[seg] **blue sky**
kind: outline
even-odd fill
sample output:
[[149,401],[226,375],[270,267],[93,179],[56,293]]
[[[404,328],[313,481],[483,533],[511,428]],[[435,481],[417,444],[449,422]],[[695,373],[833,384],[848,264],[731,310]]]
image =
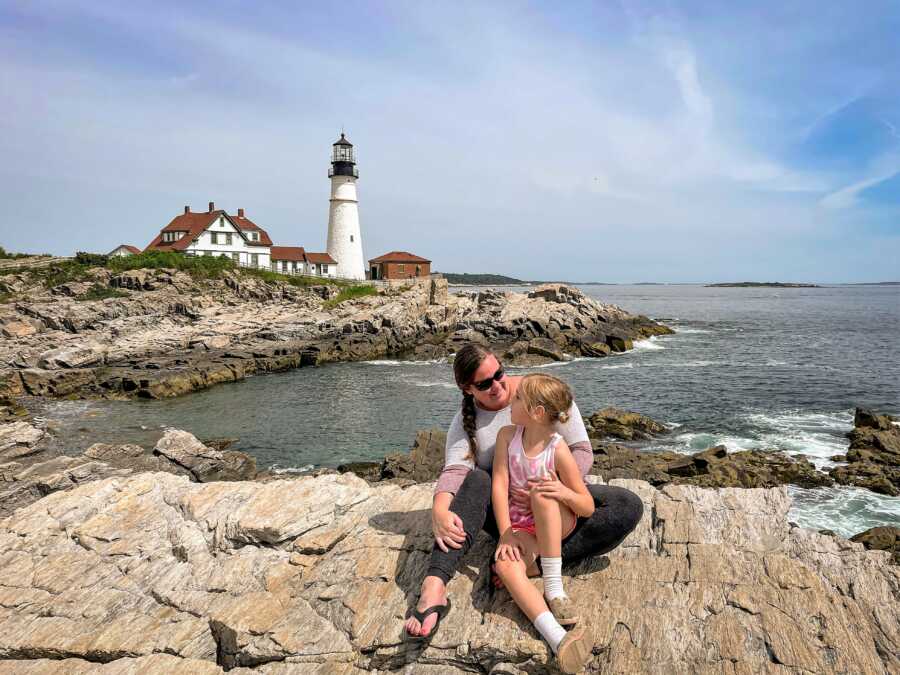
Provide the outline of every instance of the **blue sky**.
[[0,2],[0,155],[0,243],[9,249],[69,254],[76,249],[106,251],[123,242],[143,246],[187,204],[202,210],[209,200],[233,212],[240,206],[279,243],[324,251],[328,208],[328,153],[343,124],[359,152],[361,219],[366,257],[401,248],[431,258],[437,271],[498,272],[520,277],[627,282],[763,280],[849,282],[900,279],[900,6],[890,2],[867,2],[865,12],[849,3],[704,3],[652,2],[538,3]]

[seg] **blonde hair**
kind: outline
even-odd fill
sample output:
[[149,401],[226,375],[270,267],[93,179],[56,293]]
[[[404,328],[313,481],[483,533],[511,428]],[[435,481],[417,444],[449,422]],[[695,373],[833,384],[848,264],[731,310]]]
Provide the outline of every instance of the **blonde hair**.
[[566,383],[556,377],[544,374],[529,374],[522,378],[518,386],[518,391],[527,410],[534,410],[537,406],[542,406],[546,413],[548,422],[555,422],[566,423],[569,419],[569,411],[573,402],[572,391]]

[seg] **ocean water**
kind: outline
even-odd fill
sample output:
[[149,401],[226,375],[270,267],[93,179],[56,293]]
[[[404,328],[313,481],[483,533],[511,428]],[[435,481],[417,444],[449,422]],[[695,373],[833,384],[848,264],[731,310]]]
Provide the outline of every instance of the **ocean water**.
[[[584,293],[659,320],[675,328],[678,333],[638,343],[634,351],[604,359],[579,359],[543,367],[571,384],[583,414],[611,405],[641,412],[672,426],[673,432],[648,446],[691,454],[722,442],[731,450],[755,448],[805,455],[820,468],[832,467],[831,456],[845,453],[854,406],[900,415],[900,286],[840,286],[812,289],[712,288],[690,285],[582,286]],[[236,447],[254,455],[260,465],[287,471],[379,458],[390,452],[409,449],[417,429],[447,426],[459,403],[450,364],[443,360],[411,362],[383,360],[364,363],[338,364],[261,376],[168,401],[90,402],[53,402],[40,405],[36,412],[58,428],[75,453],[95,441],[153,444],[166,426],[186,429],[202,437],[237,437]],[[862,490],[838,487],[816,490],[790,489],[795,501],[791,518],[803,526],[831,529],[847,536],[877,524],[900,524],[900,500]]]

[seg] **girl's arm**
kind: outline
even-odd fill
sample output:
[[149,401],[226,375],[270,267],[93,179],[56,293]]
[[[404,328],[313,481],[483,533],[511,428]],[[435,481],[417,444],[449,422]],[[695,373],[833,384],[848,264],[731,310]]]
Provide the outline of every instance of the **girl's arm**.
[[563,503],[577,516],[588,517],[594,512],[595,506],[593,498],[589,492],[574,458],[566,442],[560,439],[557,444],[555,452],[555,468],[558,480],[547,480],[536,484],[534,489]]
[[505,559],[520,560],[520,553],[512,533],[509,511],[509,483],[508,460],[508,445],[511,439],[514,427],[507,426],[501,429],[498,433],[493,461],[492,478],[492,505],[498,530],[501,535],[495,558],[499,560]]

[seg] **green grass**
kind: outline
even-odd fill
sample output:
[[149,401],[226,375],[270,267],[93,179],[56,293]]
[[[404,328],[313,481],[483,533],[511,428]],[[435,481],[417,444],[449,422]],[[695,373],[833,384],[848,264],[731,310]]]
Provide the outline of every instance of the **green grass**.
[[[174,269],[185,272],[197,280],[220,279],[225,272],[235,271],[243,275],[253,276],[271,284],[280,282],[303,288],[313,286],[330,285],[344,289],[351,293],[341,300],[371,294],[375,291],[361,292],[357,290],[359,286],[350,282],[322,277],[311,277],[280,274],[263,268],[239,268],[229,256],[189,256],[179,252],[167,251],[152,251],[134,255],[108,258],[102,255],[79,252],[74,260],[61,261],[42,267],[32,267],[10,270],[0,270],[0,276],[7,274],[27,274],[30,280],[43,282],[45,287],[51,288],[67,282],[90,279],[90,269],[105,268],[115,273],[139,269]],[[101,297],[118,297],[113,294]],[[86,299],[103,299],[95,296]],[[100,292],[92,290],[95,294]]]
[[256,277],[267,283],[284,282],[296,287],[304,287],[328,285],[344,288],[354,287],[355,285],[347,281],[323,277],[288,275],[279,273],[262,268],[239,268],[240,273]]
[[51,257],[51,254],[41,254],[21,253],[17,253],[7,252],[3,246],[0,246],[0,259],[4,259],[8,260],[13,259],[19,259],[31,257]]
[[333,308],[347,300],[374,295],[377,295],[378,292],[376,288],[370,285],[355,285],[344,287],[337,295],[324,303],[323,307],[327,309]]
[[235,269],[235,265],[231,259],[223,256],[188,256],[181,253],[169,251],[152,251],[135,255],[110,258],[105,266],[113,272],[119,272],[137,269],[174,269],[186,272],[196,279],[213,279],[220,278],[224,272]]
[[84,280],[88,276],[88,272],[92,266],[80,263],[74,260],[70,260],[51,264],[44,267],[34,268],[27,268],[20,271],[28,275],[29,278],[36,281],[41,279],[45,288],[52,288],[61,284],[76,281]]
[[128,293],[97,283],[95,283],[88,291],[76,297],[76,300],[83,301],[90,301],[101,300],[109,298],[113,298],[128,297]]

